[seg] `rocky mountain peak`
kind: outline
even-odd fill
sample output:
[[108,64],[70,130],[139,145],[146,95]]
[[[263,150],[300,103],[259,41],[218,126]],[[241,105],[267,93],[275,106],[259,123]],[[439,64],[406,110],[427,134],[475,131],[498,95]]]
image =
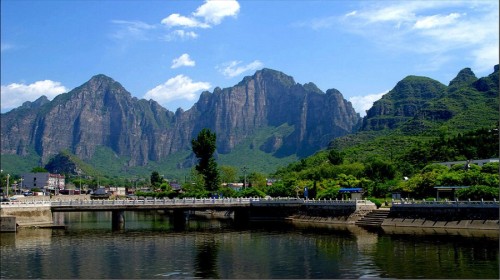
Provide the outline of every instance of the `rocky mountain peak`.
[[46,96],[44,95],[32,102],[28,101],[27,101],[23,103],[21,107],[17,108],[20,109],[31,109],[38,108],[50,102]]
[[471,69],[472,68],[463,68],[457,75],[449,84],[450,87],[454,86],[456,87],[470,84],[476,81],[478,79],[477,78]]
[[74,91],[81,92],[86,95],[90,93],[100,95],[112,93],[115,94],[123,94],[131,96],[121,84],[117,82],[113,79],[103,74],[99,74],[94,76],[84,84],[74,90]]
[[287,75],[282,72],[275,70],[267,68],[263,68],[263,69],[256,72],[253,76],[253,77],[258,79],[260,78],[270,82],[274,82],[279,83],[285,86],[286,87],[290,87],[296,84],[295,80],[291,76]]

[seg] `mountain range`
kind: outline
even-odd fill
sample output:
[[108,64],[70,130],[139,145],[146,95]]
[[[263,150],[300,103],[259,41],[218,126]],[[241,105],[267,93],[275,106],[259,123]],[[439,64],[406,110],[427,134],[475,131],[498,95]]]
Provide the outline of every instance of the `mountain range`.
[[164,160],[173,154],[190,149],[191,141],[202,128],[209,128],[217,134],[217,153],[227,154],[244,141],[255,137],[263,130],[270,132],[261,143],[251,141],[252,149],[257,149],[278,158],[293,155],[301,157],[307,156],[324,147],[333,139],[353,132],[360,123],[360,118],[349,102],[344,99],[339,91],[332,89],[324,93],[311,83],[303,85],[296,83],[293,78],[275,70],[263,69],[230,88],[215,88],[213,92],[203,92],[195,105],[186,112],[179,108],[175,113],[167,110],[154,101],[135,98],[117,82],[104,75],[96,75],[82,85],[49,101],[44,96],[33,102],[27,102],[20,107],[1,115],[1,155],[26,156],[35,153],[44,164],[53,156],[64,150],[69,152],[84,160],[91,160],[102,146],[108,149],[118,158],[127,158],[126,167],[143,166],[152,162]]
[[104,75],[96,75],[82,85],[49,101],[45,96],[1,115],[1,143],[2,165],[18,165],[18,170],[24,172],[35,159],[38,165],[44,165],[52,157],[62,151],[72,154],[86,162],[96,163],[96,159],[105,160],[101,168],[110,168],[114,161],[120,164],[110,173],[127,172],[135,168],[152,167],[156,164],[169,162],[170,169],[189,168],[196,162],[190,150],[191,141],[202,128],[209,128],[217,134],[217,157],[238,160],[240,167],[253,160],[287,162],[306,157],[329,146],[332,140],[353,137],[356,132],[382,131],[398,129],[406,133],[416,134],[445,125],[466,129],[498,122],[498,64],[491,75],[478,79],[469,68],[463,69],[447,86],[427,77],[407,76],[372,106],[363,119],[337,89],[332,89],[322,92],[314,83],[298,84],[292,77],[273,69],[261,69],[232,87],[203,92],[193,107],[186,111],[179,109],[175,112],[168,111],[153,100],[145,100],[134,97],[118,82]]

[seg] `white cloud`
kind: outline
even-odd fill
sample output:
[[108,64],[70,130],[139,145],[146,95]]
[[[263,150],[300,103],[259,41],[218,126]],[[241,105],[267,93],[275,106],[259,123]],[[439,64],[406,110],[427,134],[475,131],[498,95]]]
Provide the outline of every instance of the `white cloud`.
[[155,87],[147,92],[144,96],[145,99],[152,99],[156,101],[165,107],[170,102],[178,100],[183,100],[194,101],[198,98],[198,94],[200,91],[207,90],[211,87],[211,84],[207,82],[193,82],[191,78],[183,75],[178,75],[172,78],[171,78],[164,83]]
[[50,100],[59,94],[64,93],[69,90],[58,82],[47,80],[39,81],[27,85],[22,83],[14,83],[6,85],[1,85],[1,108],[2,112],[21,106],[24,102],[29,101],[34,101],[43,95],[44,95]]
[[180,56],[180,57],[173,59],[171,68],[173,69],[178,68],[184,66],[195,66],[195,61],[191,60],[189,54],[185,53]]
[[14,49],[15,47],[14,45],[7,43],[2,42],[1,45],[1,52],[2,52]]
[[357,11],[355,10],[351,12],[350,12],[345,15],[347,17],[351,16],[355,16],[357,13]]
[[[474,59],[474,63],[473,68],[477,71],[482,71],[486,72],[488,71],[492,72],[492,65],[498,64],[499,60],[499,46],[494,43],[490,43],[492,44],[482,46],[482,47],[477,49],[472,52]],[[496,56],[496,61],[495,59]]]
[[236,17],[239,12],[240,6],[238,2],[234,0],[208,0],[192,14],[197,17],[203,17],[207,23],[213,24],[215,25],[220,24],[223,18],[228,17]]
[[148,24],[141,21],[135,21],[115,20],[110,21],[119,26],[119,29],[114,32],[111,36],[116,39],[123,40],[123,39],[128,40],[132,39],[137,40],[148,40],[150,37],[148,32],[151,30],[156,29],[155,25]]
[[238,2],[234,0],[206,0],[204,4],[198,7],[195,12],[194,11],[190,17],[181,15],[176,13],[169,15],[160,22],[168,27],[200,28],[210,28],[211,26],[220,24],[225,17],[236,17],[239,12],[240,6]]
[[423,29],[436,28],[436,27],[448,25],[454,23],[460,16],[460,14],[456,13],[452,13],[446,16],[438,15],[427,16],[417,20],[414,25],[414,28],[419,29]]
[[475,66],[491,68],[491,65],[498,63],[499,35],[499,25],[494,23],[498,23],[499,13],[499,1],[483,1],[476,3],[468,1],[424,1],[378,2],[374,1],[353,12],[335,18],[329,17],[311,20],[309,26],[314,29],[323,28],[340,28],[344,31],[351,32],[366,37],[381,48],[393,51],[414,53],[428,55],[429,59],[421,62],[432,64],[436,71],[440,66],[436,61],[430,60],[436,57],[447,57],[439,60],[443,63],[458,59],[462,60],[466,59]]
[[174,41],[178,39],[183,40],[192,39],[196,39],[198,36],[198,34],[192,31],[179,30],[175,30],[163,37],[164,41]]
[[373,105],[374,102],[380,99],[383,95],[387,93],[389,91],[385,91],[385,92],[377,94],[372,94],[364,96],[354,96],[349,98],[349,100],[353,106],[353,107],[357,113],[359,113],[361,117],[365,116],[366,115],[366,111],[370,109]]
[[225,76],[231,78],[239,75],[244,72],[254,70],[256,70],[263,67],[263,63],[257,60],[254,61],[246,65],[239,66],[241,63],[241,61],[233,61],[229,62],[217,67],[220,73],[221,73]]
[[176,27],[178,26],[190,28],[207,28],[211,27],[208,24],[200,22],[196,19],[194,18],[190,18],[176,14],[172,14],[162,20],[161,23],[169,27]]

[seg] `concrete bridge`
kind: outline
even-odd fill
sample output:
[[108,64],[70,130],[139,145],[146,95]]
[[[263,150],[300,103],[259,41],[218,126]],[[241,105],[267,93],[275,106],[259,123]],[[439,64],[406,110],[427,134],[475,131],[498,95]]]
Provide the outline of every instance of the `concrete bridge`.
[[124,211],[135,211],[162,210],[173,211],[174,219],[183,220],[185,211],[203,211],[207,210],[220,211],[227,211],[233,213],[235,220],[244,221],[250,218],[263,219],[284,219],[298,212],[302,207],[315,210],[320,209],[328,211],[339,211],[350,214],[358,209],[365,208],[375,209],[375,205],[371,202],[366,200],[306,200],[294,198],[221,198],[217,199],[207,198],[185,198],[181,199],[152,199],[130,200],[53,200],[49,201],[29,200],[1,203],[2,216],[15,216],[18,224],[52,223],[52,212],[79,212],[112,211],[112,228],[122,228],[125,222],[124,217]]
[[[377,207],[371,202],[366,200],[306,200],[294,198],[226,198],[218,199],[204,198],[200,199],[190,198],[177,199],[110,200],[88,200],[84,199],[74,200],[54,200],[48,201],[27,199],[20,201],[4,203],[0,205],[2,220],[1,226],[3,232],[5,226],[15,230],[16,224],[23,225],[43,224],[52,225],[53,221],[52,216],[53,212],[69,212],[112,211],[112,228],[117,229],[123,228],[125,222],[124,217],[124,211],[166,210],[173,212],[174,222],[185,222],[185,212],[210,210],[217,211],[225,211],[233,213],[236,222],[251,220],[270,220],[294,218],[300,220],[330,223],[354,224]],[[490,229],[499,229],[499,201],[419,201],[407,200],[393,201],[388,215],[381,225],[386,226],[407,226],[448,227]]]

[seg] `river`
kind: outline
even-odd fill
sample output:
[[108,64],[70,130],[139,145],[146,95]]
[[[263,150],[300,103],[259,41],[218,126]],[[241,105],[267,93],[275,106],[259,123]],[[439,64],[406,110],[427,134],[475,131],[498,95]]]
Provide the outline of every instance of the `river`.
[[293,224],[281,222],[257,222],[238,224],[231,219],[191,216],[188,220],[174,223],[170,216],[159,212],[125,212],[125,227],[121,230],[111,230],[111,213],[56,213],[54,217],[57,222],[66,225],[66,229],[21,229],[16,233],[0,233],[1,261],[0,278],[86,279],[181,278],[268,279],[272,278],[319,279],[370,278],[408,278],[499,279],[499,233],[491,231],[444,230],[387,228],[376,230],[368,230],[355,226],[337,225]]

